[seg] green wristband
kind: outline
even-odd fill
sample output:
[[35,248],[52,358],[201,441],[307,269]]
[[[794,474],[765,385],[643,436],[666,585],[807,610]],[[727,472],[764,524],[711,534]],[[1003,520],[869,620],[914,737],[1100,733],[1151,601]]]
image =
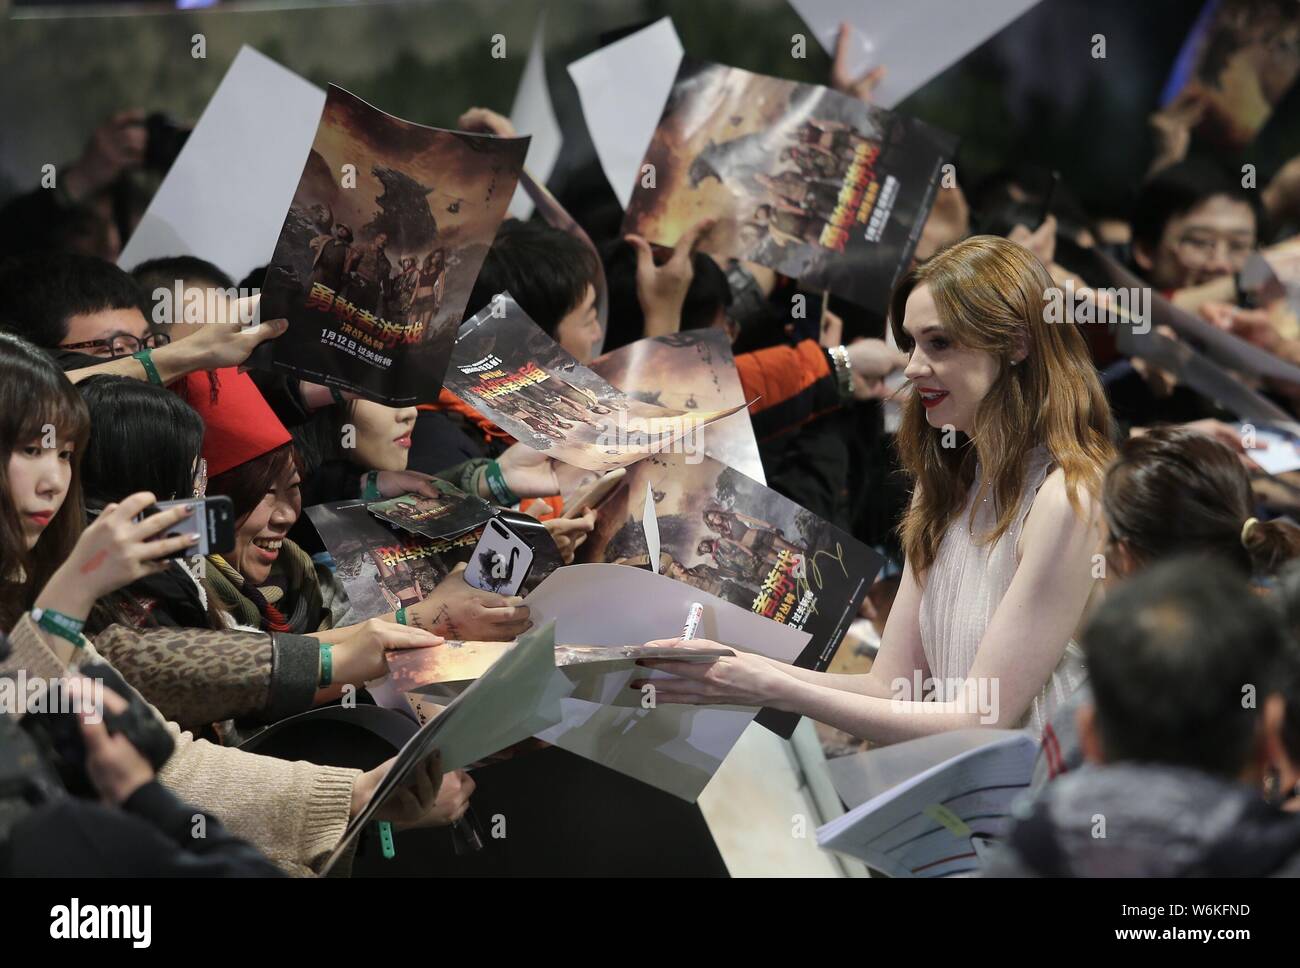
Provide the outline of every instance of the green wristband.
[[395,847],[391,825],[389,821],[379,821],[378,826],[382,855],[386,859],[393,859],[395,856]]
[[333,671],[333,664],[332,653],[333,645],[326,643],[320,643],[320,680],[319,687],[324,688],[332,685]]
[[407,618],[407,607],[400,607],[395,614],[395,623],[404,626],[410,625]]
[[377,480],[379,475],[378,471],[372,470],[367,473],[364,479],[362,494],[362,499],[369,501],[379,500],[382,496],[379,490]]
[[163,386],[163,382],[159,373],[151,357],[151,348],[146,348],[132,354],[132,358],[140,362],[146,373],[149,382],[158,386]]
[[519,503],[519,498],[509,489],[498,461],[491,461],[486,465],[485,478],[489,488],[495,500],[499,505],[509,507]]
[[30,615],[40,628],[71,643],[79,649],[84,647],[85,641],[82,634],[84,626],[84,621],[50,609],[33,608]]

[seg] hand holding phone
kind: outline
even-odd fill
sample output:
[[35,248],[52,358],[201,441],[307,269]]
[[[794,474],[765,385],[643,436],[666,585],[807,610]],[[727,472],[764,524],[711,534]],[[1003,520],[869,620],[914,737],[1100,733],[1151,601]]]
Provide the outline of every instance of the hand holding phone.
[[532,565],[534,554],[532,548],[498,519],[494,518],[488,521],[464,574],[464,581],[473,587],[507,596],[515,595],[524,582]]
[[195,532],[200,536],[197,543],[171,557],[185,557],[193,555],[222,554],[234,548],[234,514],[231,499],[222,495],[205,498],[194,498],[176,501],[159,502],[147,508],[139,515],[140,520],[169,509],[186,505],[194,505],[194,512],[182,520],[161,537],[170,537]]

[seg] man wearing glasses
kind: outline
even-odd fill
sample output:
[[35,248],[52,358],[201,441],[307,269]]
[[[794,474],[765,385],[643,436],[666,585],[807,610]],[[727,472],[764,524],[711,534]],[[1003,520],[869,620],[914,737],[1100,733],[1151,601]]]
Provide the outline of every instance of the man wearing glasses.
[[94,257],[65,253],[46,253],[13,260],[0,267],[0,328],[10,330],[51,353],[73,382],[101,373],[121,375],[166,386],[193,372],[239,366],[259,343],[281,334],[288,324],[282,319],[245,329],[239,321],[238,306],[227,307],[234,322],[209,321],[188,338],[172,342],[166,334],[153,334],[143,311],[144,295],[131,277],[115,265]]

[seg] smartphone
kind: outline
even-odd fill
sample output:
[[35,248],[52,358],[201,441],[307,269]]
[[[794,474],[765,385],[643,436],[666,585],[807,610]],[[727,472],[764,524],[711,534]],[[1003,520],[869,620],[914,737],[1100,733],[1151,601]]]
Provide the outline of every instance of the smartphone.
[[497,518],[492,518],[487,523],[463,575],[465,582],[473,587],[507,596],[515,595],[524,582],[533,562],[533,549]]
[[235,532],[233,506],[230,498],[223,496],[212,497],[160,502],[145,510],[141,515],[141,519],[175,507],[193,504],[195,509],[189,517],[183,519],[165,534],[157,537],[169,537],[192,533],[199,533],[197,544],[179,552],[171,557],[185,557],[193,555],[222,554],[233,550]]

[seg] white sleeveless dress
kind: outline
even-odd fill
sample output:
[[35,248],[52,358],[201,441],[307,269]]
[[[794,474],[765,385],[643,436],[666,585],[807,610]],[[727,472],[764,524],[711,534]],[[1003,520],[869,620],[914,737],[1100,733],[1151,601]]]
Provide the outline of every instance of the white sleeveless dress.
[[[970,534],[970,510],[982,480],[979,467],[964,508],[942,537],[935,561],[927,573],[920,603],[920,632],[930,676],[944,684],[967,678],[987,627],[1011,583],[1017,567],[1016,547],[1032,502],[1054,465],[1049,452],[1041,447],[1030,452],[1026,466],[1026,488],[1010,529],[993,545],[977,545],[978,536],[989,533],[996,521],[993,498],[981,502],[974,519],[975,538]],[[1032,703],[1018,727],[1029,729],[1037,739],[1054,712],[1086,679],[1081,648],[1071,639],[1057,668]]]

